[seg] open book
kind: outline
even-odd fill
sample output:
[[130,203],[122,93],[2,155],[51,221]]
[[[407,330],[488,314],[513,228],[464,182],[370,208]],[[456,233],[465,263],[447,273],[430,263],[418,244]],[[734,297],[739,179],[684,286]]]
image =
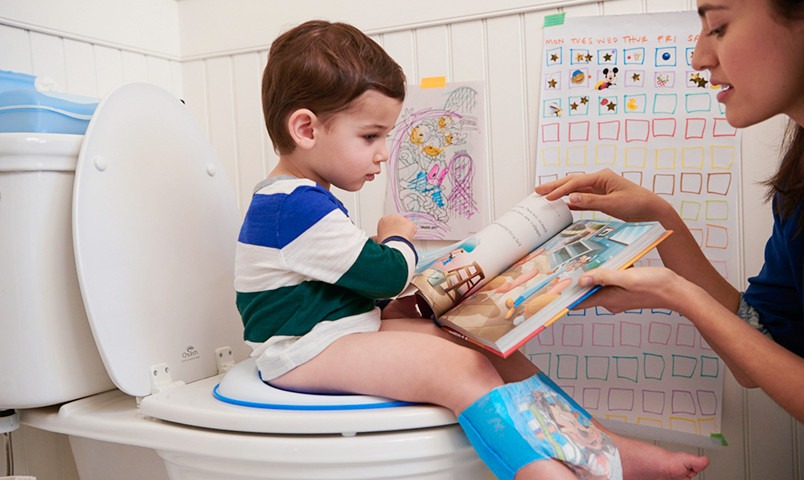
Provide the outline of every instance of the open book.
[[580,287],[576,281],[584,271],[596,268],[622,269],[630,266],[670,234],[657,222],[630,222],[585,220],[574,222],[571,212],[562,201],[549,202],[537,194],[532,194],[501,217],[471,237],[442,249],[422,255],[411,283],[416,287],[417,302],[424,316],[432,316],[441,327],[459,336],[484,347],[503,357],[507,357],[594,291],[597,287]]

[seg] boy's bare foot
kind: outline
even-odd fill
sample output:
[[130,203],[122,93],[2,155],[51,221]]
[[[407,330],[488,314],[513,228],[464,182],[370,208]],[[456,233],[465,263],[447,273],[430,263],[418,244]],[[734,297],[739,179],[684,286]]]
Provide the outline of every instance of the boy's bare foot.
[[624,480],[683,480],[693,478],[707,467],[710,459],[704,456],[700,456],[685,452],[676,452],[667,450],[655,445],[607,432],[612,438],[618,447],[622,462]]

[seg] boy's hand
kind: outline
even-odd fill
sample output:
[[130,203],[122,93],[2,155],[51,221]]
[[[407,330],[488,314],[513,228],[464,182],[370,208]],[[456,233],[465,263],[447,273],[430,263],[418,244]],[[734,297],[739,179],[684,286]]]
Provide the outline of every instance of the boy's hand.
[[392,236],[401,236],[409,241],[413,241],[413,237],[417,229],[416,224],[401,215],[391,214],[393,215],[385,215],[379,220],[377,228],[377,240],[380,241]]

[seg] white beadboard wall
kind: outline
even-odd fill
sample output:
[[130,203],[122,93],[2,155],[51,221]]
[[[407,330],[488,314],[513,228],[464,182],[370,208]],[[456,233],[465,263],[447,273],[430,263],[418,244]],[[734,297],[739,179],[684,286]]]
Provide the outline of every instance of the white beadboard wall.
[[[200,45],[196,15],[212,17],[231,3],[212,0],[151,1],[145,3],[152,9],[155,4],[172,14],[178,4],[177,28],[191,45],[180,46],[187,55],[176,54],[173,44],[161,50],[148,43],[124,42],[99,28],[88,34],[48,18],[40,19],[31,7],[19,14],[0,3],[0,68],[50,77],[70,93],[101,97],[123,82],[144,81],[156,84],[183,98],[200,121],[224,163],[242,210],[247,206],[252,187],[268,173],[277,159],[264,132],[259,97],[259,82],[273,32],[262,44],[227,45],[223,50]],[[453,16],[442,14],[435,19],[422,16],[376,21],[361,2],[338,2],[339,9],[325,10],[324,18],[350,22],[364,29],[402,65],[411,83],[432,76],[446,76],[449,81],[485,81],[491,203],[487,221],[507,209],[533,189],[543,16],[562,11],[571,16],[631,14],[695,9],[695,0],[524,1],[510,0],[501,6],[469,1],[455,4]],[[759,391],[743,389],[728,375],[724,395],[723,432],[730,444],[727,448],[704,451],[713,460],[709,469],[697,478],[708,480],[804,480],[804,428]],[[784,122],[777,117],[745,131],[743,139],[742,217],[751,219],[750,229],[743,221],[743,276],[759,271],[763,245],[771,229],[767,206],[761,202],[762,189],[755,184],[776,166],[778,141]],[[78,478],[65,437],[24,427],[14,434],[16,473],[37,475],[40,480],[72,480]],[[383,210],[385,184],[375,180],[358,193],[337,192],[360,226],[372,233]],[[291,25],[315,16],[304,5],[272,7],[265,2],[236,1],[231,6],[248,4],[259,14],[271,11],[273,25]],[[238,22],[221,22],[213,35],[224,36],[228,27],[234,37]],[[4,456],[0,454],[0,476],[5,472]],[[666,444],[666,448],[696,450]],[[250,32],[249,38],[259,37],[259,32]]]

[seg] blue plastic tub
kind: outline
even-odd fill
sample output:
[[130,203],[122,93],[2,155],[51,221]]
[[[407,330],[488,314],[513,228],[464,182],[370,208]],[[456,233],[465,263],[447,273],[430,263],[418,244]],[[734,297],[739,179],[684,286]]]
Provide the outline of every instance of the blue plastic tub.
[[93,98],[52,92],[41,92],[35,88],[35,76],[0,70],[0,132],[32,132],[45,133],[84,134],[91,118],[98,104],[98,100]]

